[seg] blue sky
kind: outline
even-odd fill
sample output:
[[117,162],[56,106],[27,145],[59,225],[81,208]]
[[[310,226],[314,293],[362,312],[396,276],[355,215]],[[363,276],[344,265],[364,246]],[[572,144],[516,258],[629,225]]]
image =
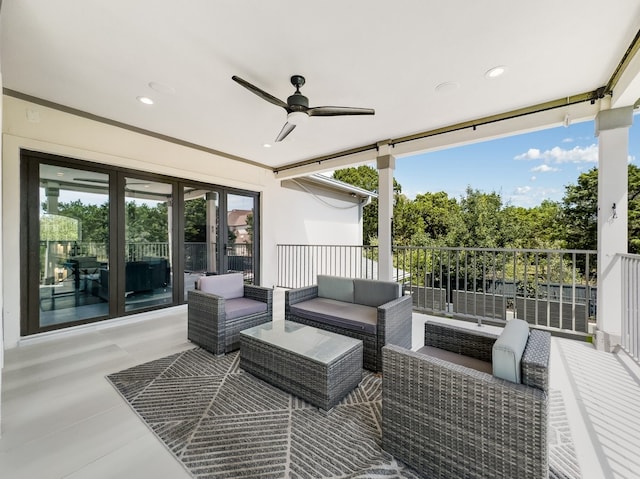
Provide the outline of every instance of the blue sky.
[[[537,206],[545,199],[561,201],[567,184],[576,184],[579,174],[597,165],[598,141],[594,134],[594,121],[589,121],[551,129],[445,150],[396,159],[395,179],[401,184],[403,193],[412,199],[419,193],[445,191],[451,197],[460,198],[468,186],[488,193],[494,191],[501,194],[504,204],[527,207]],[[629,132],[629,159],[636,165],[640,165],[640,115],[635,115],[633,124]]]

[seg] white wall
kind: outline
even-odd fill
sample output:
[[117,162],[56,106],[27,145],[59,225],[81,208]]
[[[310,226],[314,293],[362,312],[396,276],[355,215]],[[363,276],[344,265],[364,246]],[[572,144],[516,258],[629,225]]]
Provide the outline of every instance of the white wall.
[[[261,280],[262,285],[275,285],[277,277],[276,243],[360,244],[361,240],[359,208],[335,209],[323,204],[307,193],[284,188],[269,170],[172,143],[49,108],[4,95],[2,162],[2,200],[5,207],[2,214],[3,240],[3,256],[2,273],[7,277],[16,278],[20,270],[19,163],[21,148],[189,179],[261,192],[261,240],[262,247]],[[18,280],[7,282],[3,291],[5,348],[17,346],[20,328],[20,290]],[[351,206],[349,199],[327,198],[326,201],[341,206]]]
[[[3,325],[4,321],[3,288],[3,260],[4,256],[2,232],[2,224],[0,221],[0,399],[2,396],[2,371],[4,364],[4,336]],[[3,209],[2,193],[3,189],[2,184],[3,179],[2,166],[2,162],[0,162],[0,213]],[[0,131],[2,131],[3,103],[3,99],[0,95]],[[0,437],[2,434],[2,404],[0,400]],[[0,70],[0,92],[2,89],[3,84],[2,79],[2,74]],[[2,151],[2,135],[0,135],[0,151]]]

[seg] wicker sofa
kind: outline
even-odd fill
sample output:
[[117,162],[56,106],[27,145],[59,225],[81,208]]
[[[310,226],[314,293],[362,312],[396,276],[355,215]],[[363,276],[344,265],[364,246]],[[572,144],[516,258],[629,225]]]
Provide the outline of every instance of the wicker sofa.
[[242,273],[227,274],[202,277],[197,283],[197,289],[188,291],[188,340],[215,354],[219,355],[239,349],[240,343],[240,331],[272,320],[273,312],[273,289],[245,284]]
[[407,348],[411,348],[412,314],[412,300],[410,296],[403,296],[399,283],[374,280],[318,275],[316,285],[285,291],[285,319],[362,340],[364,345],[363,360],[363,367],[373,371],[382,371],[382,358],[381,349],[386,344],[393,344]]
[[[395,346],[383,347],[382,447],[388,452],[429,478],[548,478],[548,371],[550,347],[550,333],[537,330],[530,331],[526,322],[512,319],[498,337],[475,330],[430,322],[425,323],[425,349],[414,352]],[[510,379],[498,377],[506,374]]]

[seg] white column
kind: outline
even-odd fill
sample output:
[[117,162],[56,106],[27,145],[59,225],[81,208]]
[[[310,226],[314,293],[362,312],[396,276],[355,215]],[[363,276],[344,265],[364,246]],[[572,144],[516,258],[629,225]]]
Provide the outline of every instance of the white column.
[[600,350],[610,351],[620,342],[621,330],[622,298],[621,289],[621,271],[618,253],[627,253],[628,233],[628,130],[632,123],[632,107],[602,110],[596,117],[596,134],[599,138],[598,191],[597,246],[598,257],[597,262],[597,310],[596,347]]
[[389,150],[389,145],[381,145],[377,159],[377,166],[379,178],[378,191],[378,240],[379,256],[378,260],[379,276],[379,280],[393,281],[392,244],[392,226],[394,197],[393,186],[393,175],[395,167],[395,157],[387,153]]
[[208,192],[206,195],[206,233],[207,255],[208,266],[206,271],[217,272],[217,258],[216,254],[217,232],[216,224],[217,212],[217,201],[218,197],[217,192]]

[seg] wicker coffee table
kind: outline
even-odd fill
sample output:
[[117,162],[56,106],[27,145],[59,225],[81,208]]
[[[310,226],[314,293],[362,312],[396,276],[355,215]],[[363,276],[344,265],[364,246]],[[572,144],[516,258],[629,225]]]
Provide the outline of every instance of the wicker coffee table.
[[240,332],[240,368],[276,386],[301,398],[325,411],[329,411],[345,396],[358,385],[362,378],[363,345],[362,341],[297,323],[286,321],[276,321],[256,326]]

